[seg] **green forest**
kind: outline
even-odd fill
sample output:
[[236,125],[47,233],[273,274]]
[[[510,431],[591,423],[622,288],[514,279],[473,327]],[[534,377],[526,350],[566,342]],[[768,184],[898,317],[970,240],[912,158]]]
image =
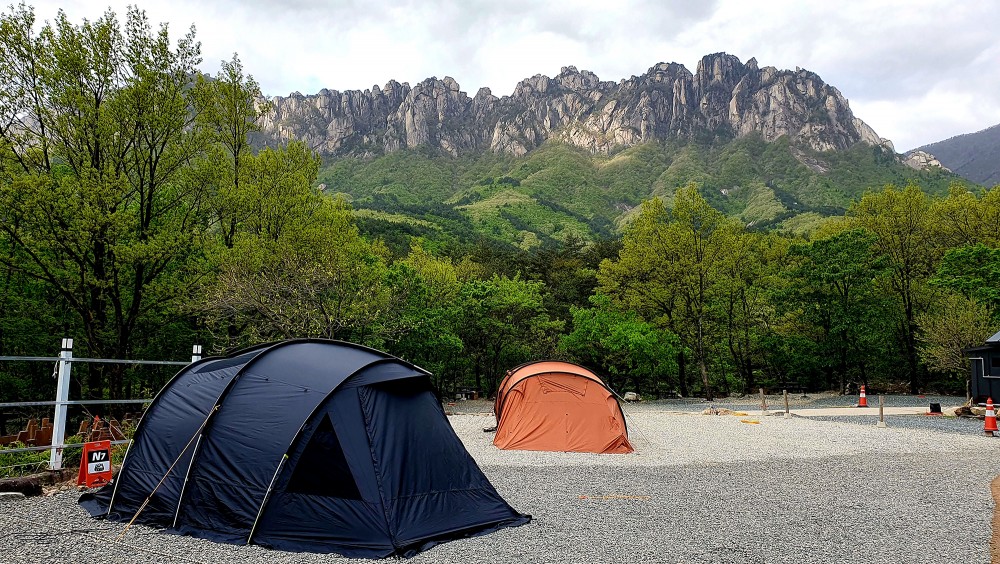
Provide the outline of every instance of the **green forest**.
[[[979,345],[1000,328],[1000,187],[985,189],[948,174],[907,170],[879,150],[862,144],[842,154],[808,153],[784,140],[768,143],[756,138],[647,144],[599,158],[553,142],[523,157],[488,155],[459,159],[418,151],[324,160],[300,142],[265,147],[254,141],[270,108],[258,85],[236,55],[209,78],[200,72],[201,54],[193,29],[177,40],[134,7],[122,23],[113,12],[75,24],[62,15],[43,25],[23,3],[0,17],[0,355],[52,356],[61,337],[74,337],[78,358],[186,359],[196,342],[209,354],[273,340],[303,337],[340,339],[384,350],[429,370],[443,397],[468,388],[490,397],[505,371],[527,360],[565,358],[593,368],[618,392],[636,391],[646,397],[716,397],[765,389],[842,390],[864,384],[877,391],[966,393],[968,366],[961,349]],[[74,397],[104,399],[152,397],[171,375],[96,363],[75,370]],[[3,363],[0,367],[0,402],[50,399],[54,387],[50,366]]]

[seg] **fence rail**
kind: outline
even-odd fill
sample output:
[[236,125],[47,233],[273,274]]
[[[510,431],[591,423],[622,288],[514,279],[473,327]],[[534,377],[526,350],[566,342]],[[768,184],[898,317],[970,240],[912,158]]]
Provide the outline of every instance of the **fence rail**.
[[72,358],[64,359],[60,357],[39,357],[17,356],[0,356],[0,361],[40,361],[57,362],[80,363],[120,364],[160,365],[186,366],[190,362],[180,361],[157,361],[143,360],[121,359],[80,358]]
[[[0,454],[8,454],[30,452],[38,452],[55,448],[69,449],[82,447],[85,443],[71,443],[57,447],[54,445],[30,447],[23,447],[11,449],[0,449]],[[130,439],[125,439],[123,440],[118,440],[108,441],[113,445],[130,443]]]
[[[137,360],[123,359],[75,358],[72,355],[73,338],[63,338],[61,345],[61,351],[59,357],[31,356],[0,356],[0,362],[57,362],[54,376],[58,377],[55,401],[0,403],[0,408],[35,407],[54,406],[53,430],[51,445],[8,449],[0,449],[0,454],[50,450],[49,470],[58,470],[62,469],[62,453],[64,449],[77,447],[82,444],[65,444],[65,434],[67,418],[67,405],[119,404],[132,404],[149,403],[152,399],[94,400],[69,401],[69,384],[71,376],[71,367],[73,363],[123,364],[140,365],[162,365],[183,366],[201,359],[202,348],[199,344],[192,347],[192,356],[190,361]],[[117,444],[127,443],[128,439],[111,442]]]
[[70,405],[102,405],[125,404],[138,404],[151,402],[153,399],[125,399],[123,400],[89,400],[67,401],[50,401],[28,402],[16,402],[0,403],[0,408],[19,407],[32,407],[47,406]]

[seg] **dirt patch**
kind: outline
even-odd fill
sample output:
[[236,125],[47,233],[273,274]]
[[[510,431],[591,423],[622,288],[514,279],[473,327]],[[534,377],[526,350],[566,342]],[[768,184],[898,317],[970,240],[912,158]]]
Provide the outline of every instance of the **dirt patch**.
[[732,410],[724,408],[717,408],[711,407],[707,408],[700,413],[703,415],[722,415],[745,416],[749,415],[745,412]]
[[994,564],[1000,564],[1000,476],[998,476],[991,482],[991,488],[994,504],[992,523],[992,533],[990,543],[990,548],[991,562]]

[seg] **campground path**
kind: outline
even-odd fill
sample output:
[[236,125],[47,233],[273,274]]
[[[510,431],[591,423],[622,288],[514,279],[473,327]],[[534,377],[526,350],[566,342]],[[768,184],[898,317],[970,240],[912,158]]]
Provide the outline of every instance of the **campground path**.
[[[494,421],[487,411],[450,415],[453,428],[502,496],[517,510],[534,515],[531,524],[478,537],[445,543],[407,561],[414,563],[578,562],[641,563],[681,562],[756,563],[847,562],[988,563],[995,505],[992,488],[1000,439],[982,436],[968,420],[895,414],[886,428],[876,428],[873,417],[704,416],[693,413],[705,406],[673,411],[670,406],[649,405],[627,410],[630,436],[637,452],[626,456],[497,450],[492,444],[493,435],[482,430]],[[72,492],[5,503],[0,510],[0,560],[13,563],[70,562],[93,564],[152,562],[286,563],[353,562],[333,555],[292,553],[214,543],[133,525],[121,543],[113,542],[123,525],[93,520],[75,503],[79,493]],[[935,428],[911,428],[906,421],[929,420]]]

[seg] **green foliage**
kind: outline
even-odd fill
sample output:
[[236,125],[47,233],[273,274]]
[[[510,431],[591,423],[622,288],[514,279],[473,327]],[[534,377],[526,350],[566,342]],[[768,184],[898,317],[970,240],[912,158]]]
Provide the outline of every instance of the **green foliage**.
[[[5,453],[0,449],[0,478],[7,478],[37,473],[47,468],[50,456],[49,451],[45,450],[32,452]],[[19,442],[15,442],[4,447],[10,449],[24,448],[28,445]]]
[[544,288],[543,283],[498,275],[485,279],[473,279],[463,284],[458,299],[462,311],[459,332],[473,368],[476,389],[491,394],[498,386],[500,376],[511,367],[532,359],[549,356],[555,350],[556,340],[564,325],[563,321],[551,319],[544,307]]
[[844,152],[821,152],[791,143],[786,137],[767,143],[755,134],[732,140],[674,141],[633,146],[608,156],[594,155],[559,141],[550,141],[522,157],[498,156],[490,153],[456,158],[427,149],[397,151],[381,157],[362,159],[351,157],[337,158],[321,171],[319,180],[328,190],[346,194],[356,207],[411,217],[442,226],[441,231],[397,223],[404,233],[365,217],[363,233],[384,239],[398,255],[403,255],[414,237],[456,250],[483,236],[526,249],[536,246],[556,246],[570,236],[589,240],[612,235],[616,225],[629,222],[637,205],[653,196],[663,197],[669,206],[676,190],[691,183],[698,184],[700,193],[712,206],[758,230],[778,228],[804,234],[818,227],[819,218],[843,214],[847,207],[866,192],[887,184],[921,183],[930,193],[943,194],[950,184],[971,185],[943,171],[915,171],[897,162],[882,150],[861,143]]
[[677,388],[672,378],[677,372],[676,358],[680,344],[677,336],[644,321],[633,311],[615,311],[607,297],[596,294],[591,298],[592,308],[572,307],[573,331],[561,338],[560,347],[580,362],[600,370],[607,375],[607,383],[614,390],[652,390],[658,397],[661,391],[671,392]]
[[[969,360],[963,351],[967,348],[981,346],[987,338],[991,336],[994,328],[989,309],[981,303],[957,293],[949,293],[935,303],[931,309],[917,317],[917,322],[921,329],[920,346],[920,356],[930,369],[945,375],[946,382],[950,380],[964,384],[969,374],[968,366]],[[965,386],[955,386],[960,389]]]
[[789,286],[780,297],[779,308],[786,317],[785,328],[793,328],[798,344],[798,355],[813,357],[803,364],[825,377],[824,387],[845,390],[848,382],[867,384],[886,369],[885,360],[892,357],[892,346],[894,306],[883,294],[878,280],[888,274],[888,260],[876,251],[876,237],[862,230],[849,230],[829,238],[792,246],[789,253],[794,262],[788,272]]
[[[0,225],[0,264],[40,283],[60,307],[72,312],[87,349],[97,357],[127,357],[137,344],[135,329],[158,304],[177,299],[185,292],[179,269],[192,255],[199,227],[195,222],[197,199],[181,181],[181,172],[204,145],[192,120],[192,90],[187,87],[201,56],[191,33],[172,46],[165,27],[154,34],[143,12],[130,8],[123,30],[112,12],[75,26],[62,13],[35,34],[33,11],[22,4],[0,18],[0,82],[11,86],[0,92],[0,119],[5,125],[0,132],[0,203],[6,214]],[[89,394],[121,397],[125,385],[121,367],[89,370]]]
[[966,246],[950,249],[944,255],[938,267],[936,275],[929,280],[931,284],[952,290],[961,294],[967,298],[985,306],[995,312],[1000,312],[1000,249],[987,247],[981,243],[973,246]]

